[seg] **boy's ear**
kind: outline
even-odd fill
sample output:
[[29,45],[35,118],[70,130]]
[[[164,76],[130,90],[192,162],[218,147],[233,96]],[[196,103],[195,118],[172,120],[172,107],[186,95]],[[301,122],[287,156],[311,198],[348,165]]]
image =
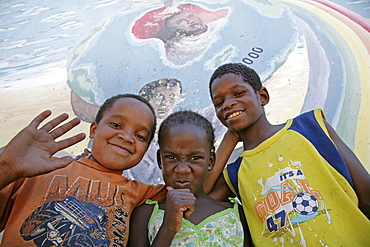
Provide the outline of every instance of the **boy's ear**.
[[210,161],[208,167],[208,171],[212,171],[214,167],[216,159],[216,155],[215,152],[211,152],[210,160],[208,161]]
[[97,124],[98,125],[96,121],[93,121],[90,125],[90,133],[89,138],[94,138],[95,133],[97,128]]
[[267,105],[269,102],[270,97],[268,91],[265,87],[261,87],[261,88],[258,92],[260,99],[262,107],[263,106]]
[[162,171],[162,166],[160,154],[160,149],[158,149],[157,152],[157,162],[158,166]]

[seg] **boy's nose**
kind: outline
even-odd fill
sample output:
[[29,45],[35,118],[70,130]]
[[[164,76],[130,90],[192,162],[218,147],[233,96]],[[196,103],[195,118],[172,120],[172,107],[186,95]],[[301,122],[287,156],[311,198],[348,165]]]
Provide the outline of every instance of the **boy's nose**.
[[175,171],[175,172],[180,173],[187,173],[191,172],[191,171],[190,167],[185,163],[187,162],[178,162],[180,163],[176,166]]
[[119,138],[126,142],[133,143],[134,140],[133,135],[132,135],[129,133],[124,132],[120,132],[118,135]]
[[227,109],[232,108],[232,107],[236,105],[236,104],[232,99],[230,100],[225,100],[224,107],[222,108]]

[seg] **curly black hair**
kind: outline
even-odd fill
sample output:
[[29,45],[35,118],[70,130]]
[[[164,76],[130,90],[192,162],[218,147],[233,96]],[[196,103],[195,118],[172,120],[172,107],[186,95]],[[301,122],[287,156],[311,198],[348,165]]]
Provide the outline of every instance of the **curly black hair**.
[[214,128],[210,121],[208,120],[204,117],[199,114],[192,111],[184,110],[185,111],[180,111],[173,113],[166,118],[162,123],[160,126],[158,133],[158,143],[160,146],[163,138],[164,138],[163,133],[166,129],[182,124],[189,124],[200,127],[204,130],[206,134],[211,148],[211,152],[215,151],[214,145],[215,139]]
[[259,75],[252,69],[245,65],[241,63],[229,63],[221,66],[216,69],[210,78],[209,87],[211,98],[212,96],[211,88],[214,80],[226,74],[230,73],[238,75],[240,75],[246,83],[249,83],[256,92],[261,89],[262,85]]

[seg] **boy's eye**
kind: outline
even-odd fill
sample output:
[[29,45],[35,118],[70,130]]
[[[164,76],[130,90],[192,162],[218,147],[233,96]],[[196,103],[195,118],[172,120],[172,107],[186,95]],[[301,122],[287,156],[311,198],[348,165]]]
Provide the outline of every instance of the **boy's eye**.
[[235,96],[239,96],[243,95],[245,91],[238,91],[240,92],[236,92],[235,95]]
[[120,125],[118,123],[114,122],[110,122],[110,125],[114,128],[120,128]]
[[216,107],[220,107],[223,103],[223,101],[217,101],[219,102],[215,102],[214,105]]
[[194,156],[190,158],[195,161],[198,160],[203,159],[203,157],[199,156]]
[[135,135],[138,136],[136,137],[143,141],[146,141],[146,137],[143,135],[139,134]]
[[173,160],[174,159],[176,158],[172,155],[165,155],[164,158]]

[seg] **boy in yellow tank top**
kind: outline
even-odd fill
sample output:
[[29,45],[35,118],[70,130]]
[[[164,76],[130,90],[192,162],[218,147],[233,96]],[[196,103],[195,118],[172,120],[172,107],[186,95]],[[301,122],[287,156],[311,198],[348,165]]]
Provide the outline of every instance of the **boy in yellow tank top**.
[[369,175],[355,155],[326,121],[324,113],[319,109],[305,113],[280,125],[273,125],[268,122],[263,108],[269,101],[268,91],[262,85],[259,77],[255,71],[242,64],[226,64],[216,70],[210,80],[210,93],[218,118],[229,130],[223,140],[235,144],[240,139],[243,143],[244,150],[239,159],[227,167],[219,177],[223,167],[215,167],[205,183],[207,192],[216,183],[210,194],[215,198],[221,199],[234,194],[241,199],[254,246],[269,246],[273,245],[294,246],[368,246],[370,242],[369,236],[370,228],[370,180]]

